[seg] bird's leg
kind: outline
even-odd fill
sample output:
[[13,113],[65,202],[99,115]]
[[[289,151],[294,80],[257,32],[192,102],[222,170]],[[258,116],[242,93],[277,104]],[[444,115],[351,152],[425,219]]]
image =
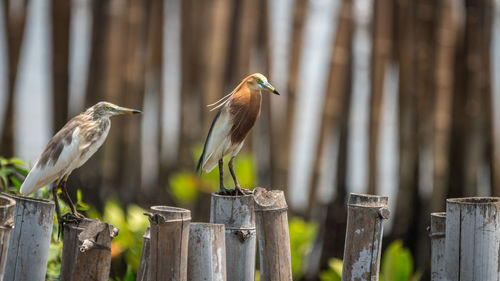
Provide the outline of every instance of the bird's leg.
[[224,195],[228,194],[229,192],[229,190],[225,188],[223,181],[223,159],[220,159],[219,162],[218,167],[219,165],[219,174],[220,184],[219,189],[217,193],[217,194]]
[[228,166],[233,179],[235,186],[235,190],[237,194],[238,192],[242,195],[248,194],[252,192],[251,191],[241,188],[236,177],[233,167],[233,161],[235,158],[235,156],[232,156],[231,160],[229,162]]
[[61,186],[63,179],[59,179],[54,185],[52,188],[52,191],[54,199],[56,212],[58,224],[58,239],[61,235],[64,223],[73,222],[75,222],[75,220],[69,219],[65,217],[62,216],[59,203],[58,200],[58,195],[57,197],[58,190]]
[[63,219],[61,214],[59,202],[58,203],[57,191],[58,191],[61,180],[58,180],[54,185],[52,188],[52,191],[55,204],[55,208],[58,222],[59,222],[60,228],[62,228],[62,223]]
[[66,184],[68,176],[65,176],[61,183],[60,189],[61,188],[63,196],[64,196],[65,200],[70,207],[72,212],[73,216],[78,219],[82,219],[86,217],[84,216],[77,211],[75,206],[72,201],[68,193],[67,194]]

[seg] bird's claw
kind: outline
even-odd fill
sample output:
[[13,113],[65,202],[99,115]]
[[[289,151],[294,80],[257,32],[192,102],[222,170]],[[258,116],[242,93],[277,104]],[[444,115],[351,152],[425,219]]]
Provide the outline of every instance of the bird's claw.
[[228,189],[223,186],[220,186],[219,190],[215,193],[218,195],[231,195],[231,190]]
[[245,195],[249,195],[253,193],[251,190],[246,189],[242,188],[238,185],[239,186],[235,186],[235,196],[240,195],[244,196]]

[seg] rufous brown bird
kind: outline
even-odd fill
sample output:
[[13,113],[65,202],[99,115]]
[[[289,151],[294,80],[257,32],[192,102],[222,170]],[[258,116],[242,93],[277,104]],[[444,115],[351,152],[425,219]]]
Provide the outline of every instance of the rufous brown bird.
[[220,182],[218,194],[224,194],[228,195],[232,192],[225,188],[223,181],[223,157],[230,154],[232,155],[228,165],[231,174],[235,185],[235,193],[242,195],[246,193],[239,184],[233,169],[233,160],[242,148],[245,138],[254,125],[261,111],[262,92],[279,95],[278,91],[270,84],[265,76],[259,73],[255,73],[247,77],[229,94],[209,106],[213,107],[212,110],[219,109],[212,123],[205,142],[203,152],[197,164],[197,172],[201,169],[207,173],[213,170],[218,163],[219,167],[219,174]]

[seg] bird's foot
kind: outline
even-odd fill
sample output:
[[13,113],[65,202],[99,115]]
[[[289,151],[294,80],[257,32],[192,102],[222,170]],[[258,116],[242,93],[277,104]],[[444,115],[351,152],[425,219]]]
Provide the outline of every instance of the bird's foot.
[[63,216],[59,215],[57,216],[58,226],[58,240],[60,236],[61,238],[61,234],[63,230],[64,225],[68,223],[78,223],[85,217],[77,212],[78,216],[74,214],[68,213],[64,215]]
[[67,214],[71,216],[72,216],[78,220],[81,220],[87,218],[84,215],[75,210],[72,214]]
[[226,188],[222,185],[221,185],[219,189],[216,193],[218,195],[231,195],[231,190],[230,190]]
[[238,185],[236,185],[234,190],[235,196],[242,195],[242,196],[247,195],[249,195],[253,193],[251,190],[246,189],[242,188]]

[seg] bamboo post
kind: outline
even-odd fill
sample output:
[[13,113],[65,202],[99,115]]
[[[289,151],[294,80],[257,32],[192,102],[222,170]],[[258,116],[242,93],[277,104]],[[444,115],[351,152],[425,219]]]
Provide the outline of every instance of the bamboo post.
[[256,188],[254,192],[256,223],[258,235],[261,280],[278,281],[292,280],[290,242],[288,225],[287,210],[287,205],[283,191],[279,190],[274,190],[268,191],[263,188]]
[[9,239],[12,228],[14,228],[14,217],[16,202],[14,199],[4,196],[0,196],[0,258],[0,280],[4,280],[5,267],[7,259],[8,249],[9,243]]
[[352,280],[367,281],[377,281],[379,273],[382,239],[384,219],[388,219],[391,213],[387,207],[388,197],[363,194],[359,194],[351,193],[348,202],[348,212],[342,276],[342,281]]
[[190,227],[189,236],[188,265],[188,270],[187,281],[226,281],[226,257],[225,234],[225,228],[223,224],[199,223],[191,223]]
[[150,228],[148,227],[145,232],[143,236],[143,247],[142,249],[140,262],[136,278],[136,281],[149,281],[148,274],[149,270],[150,250],[151,248],[150,243],[151,245],[150,238]]
[[5,269],[4,280],[14,281],[31,280],[45,280],[54,216],[54,203],[48,200],[38,199],[22,196],[16,196],[4,193],[2,194],[16,201],[15,216],[14,221],[15,227],[10,234],[7,258],[7,263]]
[[66,223],[64,226],[64,233],[62,259],[60,279],[66,281],[82,281],[86,280],[105,281],[109,281],[109,276],[111,264],[111,241],[118,233],[118,229],[107,223],[96,220],[85,219],[78,223]]
[[500,217],[498,214],[500,211],[500,197],[469,197],[467,198],[461,198],[447,199],[446,216],[446,227],[445,256],[447,280],[453,281],[456,280],[464,281],[475,280],[500,280],[500,274],[499,269],[500,259],[499,255],[500,249]]
[[211,202],[210,223],[225,224],[226,260],[226,268],[227,280],[236,281],[253,281],[255,272],[256,238],[254,204],[253,195],[237,196],[225,196],[212,193]]
[[188,250],[189,228],[191,217],[190,211],[185,209],[166,206],[151,206],[152,214],[148,214],[150,223],[150,254],[149,275],[147,280],[154,281],[166,280],[187,281],[187,266]]
[[445,234],[446,212],[440,212],[438,213],[431,213],[430,237],[431,241],[431,281],[446,281],[445,260]]

